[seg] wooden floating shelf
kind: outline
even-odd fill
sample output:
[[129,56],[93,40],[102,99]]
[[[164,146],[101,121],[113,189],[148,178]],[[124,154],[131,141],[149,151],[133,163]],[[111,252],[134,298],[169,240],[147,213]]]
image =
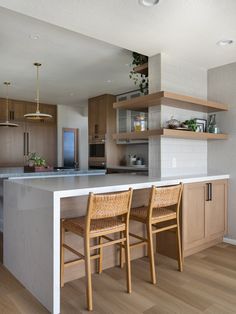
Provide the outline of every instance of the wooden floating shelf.
[[205,140],[223,140],[228,138],[228,134],[218,134],[203,132],[197,132],[180,130],[170,129],[162,129],[163,133],[162,135],[163,137],[180,138],[188,139]]
[[138,132],[134,132],[120,133],[113,134],[113,139],[118,140],[136,140],[147,139],[151,136],[158,136],[174,138],[192,139],[201,140],[224,140],[228,138],[228,134],[219,134],[200,132],[185,131],[181,130],[167,129],[159,129],[157,130],[150,130]]
[[118,109],[122,109],[139,110],[143,108],[147,108],[151,106],[164,105],[185,109],[198,111],[203,112],[207,112],[226,111],[228,110],[228,106],[224,104],[193,97],[184,95],[176,94],[171,92],[162,91],[155,93],[123,101],[113,103],[113,108]]
[[147,139],[151,136],[158,136],[163,134],[161,133],[163,133],[161,129],[157,130],[151,130],[136,132],[125,132],[113,134],[113,139],[118,140],[138,140]]
[[133,70],[133,71],[137,73],[144,74],[146,76],[148,76],[148,63],[144,63],[146,64],[143,64],[139,66],[134,67]]

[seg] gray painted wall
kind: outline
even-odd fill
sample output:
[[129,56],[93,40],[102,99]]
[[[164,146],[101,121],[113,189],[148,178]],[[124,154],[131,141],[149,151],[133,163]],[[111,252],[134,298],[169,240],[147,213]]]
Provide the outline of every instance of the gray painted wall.
[[229,133],[229,139],[225,141],[208,141],[208,169],[215,172],[217,169],[221,173],[229,173],[231,177],[230,181],[229,190],[228,224],[228,238],[232,239],[236,239],[236,63],[232,63],[227,65],[208,70],[208,99],[228,104],[230,108],[228,112],[217,113],[217,122],[223,132]]

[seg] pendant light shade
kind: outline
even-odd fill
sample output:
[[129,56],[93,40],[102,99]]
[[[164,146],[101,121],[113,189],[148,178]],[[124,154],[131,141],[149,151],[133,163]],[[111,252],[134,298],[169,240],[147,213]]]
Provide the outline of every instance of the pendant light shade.
[[52,118],[53,117],[49,114],[43,113],[40,112],[39,107],[40,107],[39,100],[39,68],[41,65],[41,64],[37,62],[33,65],[37,67],[37,71],[36,92],[36,112],[34,113],[29,113],[24,115],[25,118],[31,120],[43,120]]
[[9,100],[8,89],[11,83],[9,82],[4,82],[4,84],[6,87],[6,121],[1,123],[0,122],[0,127],[18,127],[19,125],[15,123],[10,122],[9,119]]

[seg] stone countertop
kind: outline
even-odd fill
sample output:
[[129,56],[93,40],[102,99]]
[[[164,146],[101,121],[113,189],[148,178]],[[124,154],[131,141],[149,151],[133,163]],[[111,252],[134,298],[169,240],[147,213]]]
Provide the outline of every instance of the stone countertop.
[[184,183],[190,183],[225,179],[229,179],[229,175],[225,174],[205,174],[201,175],[185,176],[162,178],[141,175],[127,174],[109,174],[101,176],[96,175],[52,177],[44,178],[25,179],[9,180],[27,187],[31,187],[42,190],[56,193],[56,196],[63,197],[87,195],[91,192],[97,193],[114,192],[128,189],[130,187],[137,189],[149,188],[153,185],[160,186],[165,186],[177,184],[181,182]]
[[0,167],[0,179],[13,178],[21,178],[42,177],[48,177],[69,176],[77,176],[90,175],[94,175],[105,174],[105,170],[96,169],[92,170],[86,170],[66,169],[55,170],[48,172],[24,172],[24,168],[22,167]]
[[122,169],[127,170],[131,170],[135,172],[136,171],[148,171],[148,167],[147,166],[141,167],[143,166],[139,167],[141,166],[108,166],[108,169],[111,169],[124,170]]

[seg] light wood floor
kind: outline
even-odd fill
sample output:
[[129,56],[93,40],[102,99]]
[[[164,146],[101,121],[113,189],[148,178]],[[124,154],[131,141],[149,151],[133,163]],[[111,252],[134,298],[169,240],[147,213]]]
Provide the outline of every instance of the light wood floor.
[[[132,277],[133,291],[131,295],[125,294],[125,272],[117,267],[105,271],[100,275],[93,275],[94,307],[94,313],[98,314],[111,314],[122,313],[137,314],[141,313],[148,314],[165,314],[169,313],[190,314],[200,313],[209,314],[223,314],[236,313],[236,247],[225,244],[221,244],[187,258],[184,265],[184,273],[179,273],[176,269],[176,262],[170,259],[162,256],[157,256],[158,278],[158,285],[154,286],[149,283],[149,267],[147,258],[143,258],[132,262]],[[39,314],[48,313],[22,285],[0,264],[0,314]],[[72,314],[76,314],[85,313],[85,292],[84,279],[80,279],[66,284],[62,290],[61,313]]]

